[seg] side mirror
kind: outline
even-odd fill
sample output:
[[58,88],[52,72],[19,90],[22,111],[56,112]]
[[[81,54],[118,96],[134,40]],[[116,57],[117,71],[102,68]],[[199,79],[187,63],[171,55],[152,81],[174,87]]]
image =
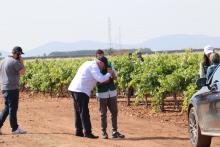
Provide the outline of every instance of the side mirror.
[[201,78],[196,81],[196,85],[199,87],[207,86],[206,82],[207,80],[207,78]]
[[216,80],[212,83],[216,83],[220,81]]

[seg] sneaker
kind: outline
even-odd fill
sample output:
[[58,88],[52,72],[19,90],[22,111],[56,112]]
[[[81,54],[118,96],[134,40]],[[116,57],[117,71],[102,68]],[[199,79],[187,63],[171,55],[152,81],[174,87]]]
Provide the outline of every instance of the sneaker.
[[125,135],[123,135],[118,132],[113,132],[112,137],[113,138],[125,138]]
[[85,137],[84,136],[83,132],[76,132],[75,136],[81,137]]
[[18,127],[17,130],[12,132],[12,134],[24,134],[28,133],[24,130]]
[[90,133],[89,134],[85,134],[84,137],[92,139],[96,139],[100,137],[93,135],[95,134]]
[[102,135],[103,140],[104,139],[108,139],[108,135],[107,132],[103,132]]

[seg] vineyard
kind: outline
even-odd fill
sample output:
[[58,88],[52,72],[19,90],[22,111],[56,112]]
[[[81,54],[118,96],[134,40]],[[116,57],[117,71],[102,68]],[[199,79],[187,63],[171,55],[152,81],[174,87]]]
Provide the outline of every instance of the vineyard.
[[[139,60],[137,54],[135,54],[130,58],[126,55],[109,57],[109,59],[112,63],[118,74],[117,86],[118,92],[121,95],[130,98],[132,94],[135,99],[135,104],[143,103],[150,101],[150,108],[154,111],[164,111],[164,101],[167,97],[171,97],[175,102],[175,107],[180,110],[185,111],[187,107],[188,101],[191,96],[197,89],[195,82],[199,77],[199,63],[202,57],[202,53],[192,53],[191,50],[186,50],[185,53],[172,54],[158,53],[144,56],[144,60],[143,62]],[[26,74],[21,79],[21,89],[29,91],[48,93],[61,97],[67,95],[68,93],[67,89],[77,70],[82,63],[88,60],[92,60],[92,58],[82,58],[78,59],[43,59],[28,60],[25,62]],[[177,100],[180,99],[181,103]]]

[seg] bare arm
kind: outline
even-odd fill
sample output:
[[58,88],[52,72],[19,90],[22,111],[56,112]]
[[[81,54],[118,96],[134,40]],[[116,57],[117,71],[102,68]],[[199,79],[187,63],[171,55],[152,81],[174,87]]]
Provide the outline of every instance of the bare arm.
[[24,75],[25,73],[24,61],[22,57],[21,56],[19,62],[20,60],[20,62],[23,66],[23,68],[19,70],[19,75]]
[[19,75],[24,75],[25,73],[25,68],[23,68],[19,71]]

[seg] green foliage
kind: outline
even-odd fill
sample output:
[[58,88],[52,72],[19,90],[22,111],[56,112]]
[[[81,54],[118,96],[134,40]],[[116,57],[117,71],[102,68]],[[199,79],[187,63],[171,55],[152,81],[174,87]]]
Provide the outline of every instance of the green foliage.
[[68,86],[76,73],[77,70],[82,63],[88,59],[86,58],[82,58],[84,59],[76,59],[70,60],[72,59],[67,59],[61,60],[63,59],[51,60],[37,60],[25,62],[26,72],[25,76],[22,76],[21,80],[21,84],[23,88],[29,90],[39,92],[49,92],[61,96],[68,92],[67,91]]
[[195,83],[193,83],[189,85],[186,89],[186,91],[184,91],[184,99],[182,107],[182,111],[187,111],[188,106],[189,102],[189,101],[192,96],[198,89],[198,88]]
[[118,57],[110,58],[110,59],[113,65],[117,72],[118,78],[117,83],[115,84],[117,84],[119,89],[120,89],[124,92],[127,87],[128,87],[131,80],[131,73],[133,72],[134,68],[134,66],[132,60],[131,60],[126,56],[116,56]]
[[[198,72],[199,68],[199,64],[203,54],[197,54],[190,52],[192,51],[187,49],[185,53],[174,54],[158,53],[150,55],[144,56],[144,62],[138,60],[138,56],[137,52],[133,54],[132,59],[125,55],[119,56],[109,57],[109,59],[116,70],[118,75],[118,79],[116,83],[120,93],[125,93],[128,88],[131,87],[135,88],[136,104],[144,101],[144,96],[149,95],[152,99],[151,103],[151,107],[153,111],[160,111],[163,101],[164,97],[168,94],[177,94],[182,96],[184,95],[183,109],[186,109],[189,99],[196,89],[195,81],[199,78]],[[61,96],[67,93],[67,88],[77,71],[77,70],[82,63],[88,60],[91,60],[91,58],[82,58],[78,59],[69,59],[35,60],[26,62],[26,74],[21,79],[21,84],[23,88],[33,91],[45,92],[49,92]]]

